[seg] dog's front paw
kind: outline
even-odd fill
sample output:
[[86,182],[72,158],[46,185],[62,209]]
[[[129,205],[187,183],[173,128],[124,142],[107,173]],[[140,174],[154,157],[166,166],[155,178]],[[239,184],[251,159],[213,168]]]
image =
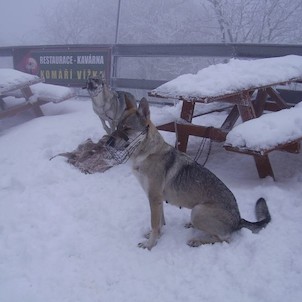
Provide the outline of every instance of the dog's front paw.
[[191,247],[198,247],[204,243],[200,240],[196,239],[192,239],[188,241],[187,240],[187,245],[189,245]]
[[188,229],[190,228],[194,228],[193,224],[190,222],[188,223],[187,223],[183,226]]
[[144,234],[144,238],[149,239],[151,235],[151,229],[150,231]]
[[139,243],[138,242],[138,247],[145,249],[148,249],[150,251],[155,245],[156,244],[151,244],[149,241],[151,240],[146,240],[146,241]]

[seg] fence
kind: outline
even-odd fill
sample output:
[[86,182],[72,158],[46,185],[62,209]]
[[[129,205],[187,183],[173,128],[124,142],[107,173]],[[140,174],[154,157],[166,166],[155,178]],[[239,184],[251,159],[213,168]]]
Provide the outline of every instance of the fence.
[[[110,82],[113,89],[138,90],[147,91],[155,88],[179,74],[189,72],[196,72],[201,67],[233,57],[240,58],[260,58],[282,56],[291,54],[302,55],[302,45],[264,44],[129,44],[105,45],[80,45],[38,46],[14,47],[4,47],[0,48],[0,57],[12,57],[21,49],[36,49],[40,50],[47,49],[58,51],[62,49],[67,49],[71,51],[78,49],[82,50],[103,48],[111,50],[111,56],[110,60],[111,70]],[[298,100],[302,100],[302,91],[290,90],[290,97]],[[168,70],[176,67],[177,70],[169,73]],[[158,65],[156,70],[155,65]]]

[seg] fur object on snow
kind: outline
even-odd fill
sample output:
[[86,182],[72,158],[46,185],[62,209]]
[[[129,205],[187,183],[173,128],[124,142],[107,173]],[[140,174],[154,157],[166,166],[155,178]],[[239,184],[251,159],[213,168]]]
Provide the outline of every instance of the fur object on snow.
[[74,151],[62,153],[53,156],[50,160],[58,156],[62,156],[67,158],[67,162],[75,166],[82,172],[86,174],[92,174],[98,172],[104,172],[113,166],[118,164],[113,158],[111,154],[108,151],[105,144],[109,136],[105,136],[96,143],[95,143],[90,139],[88,139],[77,147]]

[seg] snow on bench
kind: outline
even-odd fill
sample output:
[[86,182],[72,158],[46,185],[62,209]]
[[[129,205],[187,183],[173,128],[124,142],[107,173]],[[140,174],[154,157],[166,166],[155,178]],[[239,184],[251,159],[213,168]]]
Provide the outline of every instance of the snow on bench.
[[292,143],[302,141],[302,101],[294,107],[287,109],[285,109],[272,113],[265,114],[258,118],[250,120],[236,126],[228,134],[224,146],[227,150],[253,154],[258,154],[263,155],[273,150],[281,148]]
[[42,83],[38,83],[31,86],[31,88],[33,95],[30,99],[31,102],[36,101],[49,102],[58,103],[71,98],[75,96],[74,92],[71,88],[67,87],[49,84]]

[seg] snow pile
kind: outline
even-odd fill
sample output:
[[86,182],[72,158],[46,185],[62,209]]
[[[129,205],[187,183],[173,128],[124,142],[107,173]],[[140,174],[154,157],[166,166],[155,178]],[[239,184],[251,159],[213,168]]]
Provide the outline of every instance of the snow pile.
[[73,97],[75,94],[72,88],[67,87],[50,84],[40,83],[38,83],[31,86],[31,89],[34,95],[32,97],[33,99],[40,98],[46,101],[57,103]]
[[299,138],[302,138],[302,101],[294,107],[289,109],[285,109],[280,111],[263,115],[261,117],[243,123],[233,128],[227,135],[225,144],[235,147],[247,148],[252,150],[259,151],[265,149],[269,149],[280,144],[291,142]]
[[235,93],[241,90],[264,86],[288,81],[292,79],[302,78],[302,56],[289,55],[282,57],[270,58],[254,60],[247,60],[231,59],[228,63],[212,65],[199,71],[197,74],[184,74],[156,88],[152,93],[165,97],[175,98],[184,97],[194,98],[195,97],[201,98],[222,96],[222,95]]
[[29,85],[40,82],[42,80],[37,76],[21,72],[17,70],[5,68],[0,68],[0,96],[3,92],[4,93],[13,89],[15,88],[13,87],[24,86],[25,84]]
[[[114,167],[104,173],[86,175],[67,163],[64,158],[48,159],[55,154],[74,149],[90,136],[95,142],[105,134],[98,118],[93,112],[90,101],[73,100],[54,105],[50,103],[42,107],[45,116],[36,118],[12,128],[0,131],[0,158],[1,166],[0,191],[0,302],[29,302],[68,302],[72,301],[89,302],[130,302],[178,301],[197,302],[204,301],[285,302],[300,302],[302,295],[301,280],[302,272],[301,241],[302,214],[302,155],[273,152],[271,159],[277,181],[259,179],[252,157],[225,151],[220,144],[214,142],[207,167],[219,176],[230,188],[237,198],[242,217],[254,220],[254,206],[257,198],[265,196],[272,215],[272,222],[257,235],[245,229],[235,234],[232,242],[191,248],[185,242],[193,236],[193,230],[182,227],[191,218],[188,210],[165,205],[166,225],[157,246],[150,252],[136,247],[150,227],[150,213],[147,198],[127,164]],[[168,108],[151,107],[151,117],[155,124]],[[189,151],[193,157],[200,143],[199,138],[191,137]],[[165,139],[173,144],[176,134],[163,132]],[[6,124],[7,120],[0,120],[0,128]],[[198,119],[209,119],[211,114]]]

